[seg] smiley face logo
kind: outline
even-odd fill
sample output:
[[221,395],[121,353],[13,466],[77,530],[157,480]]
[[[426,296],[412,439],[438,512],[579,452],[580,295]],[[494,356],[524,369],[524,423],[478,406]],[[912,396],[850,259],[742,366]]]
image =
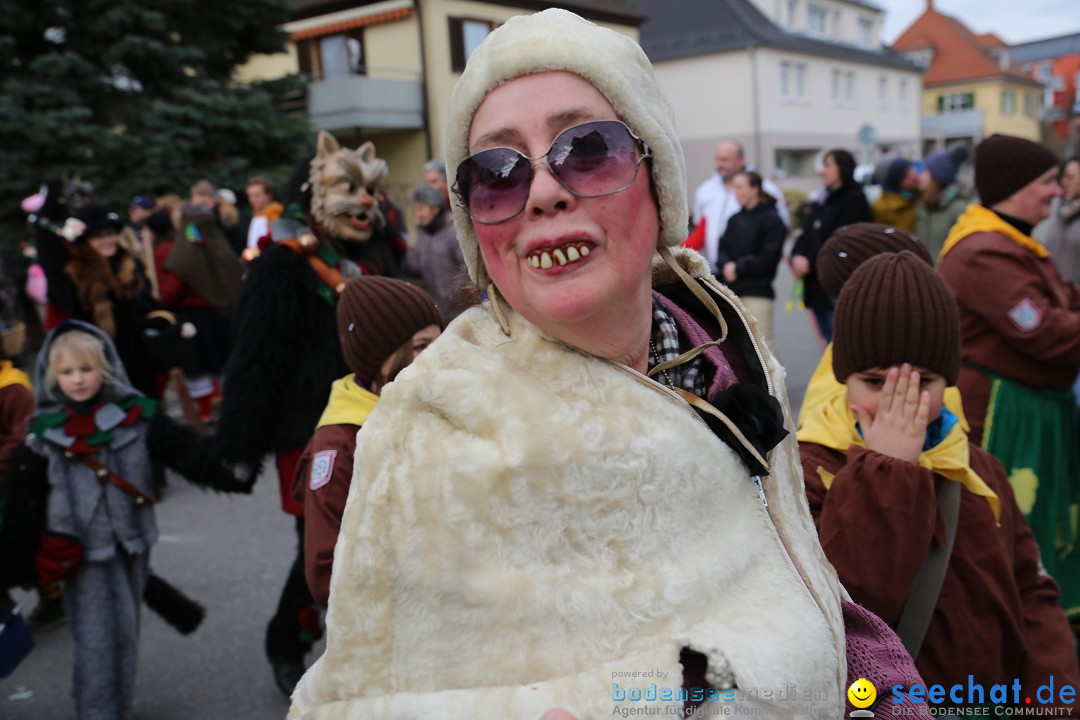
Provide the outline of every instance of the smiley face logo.
[[874,685],[864,678],[860,678],[849,687],[847,694],[849,700],[854,707],[862,709],[866,708],[872,705],[876,699],[876,689]]

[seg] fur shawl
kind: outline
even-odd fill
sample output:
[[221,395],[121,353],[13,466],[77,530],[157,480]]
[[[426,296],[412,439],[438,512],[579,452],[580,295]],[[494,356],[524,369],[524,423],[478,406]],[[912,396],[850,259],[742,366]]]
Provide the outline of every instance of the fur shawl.
[[[686,645],[706,655],[710,684],[734,683],[747,694],[796,686],[801,707],[828,718],[842,715],[846,667],[839,584],[819,545],[808,510],[793,433],[768,455],[773,474],[764,480],[769,509],[764,507],[743,463],[680,401],[661,387],[616,364],[576,352],[507,310],[511,336],[503,334],[487,306],[469,309],[389,387],[357,436],[354,475],[334,559],[325,654],[309,669],[294,695],[289,719],[423,718],[538,718],[547,708],[562,707],[585,719],[612,715],[614,687],[681,687],[680,649]],[[709,277],[707,266],[697,253],[678,251],[678,262],[721,301],[743,310],[735,296]],[[781,366],[769,355],[767,366],[791,430]],[[662,264],[654,269],[654,285],[676,281],[674,273]],[[649,671],[660,673],[650,679],[618,674]]]
[[116,338],[117,328],[113,311],[115,300],[131,300],[139,296],[146,284],[145,276],[136,259],[122,249],[117,249],[116,272],[112,270],[108,260],[87,245],[83,244],[72,247],[71,258],[65,269],[74,286],[76,299],[79,305],[78,311],[72,314],[86,318],[94,325],[102,329],[112,338]]

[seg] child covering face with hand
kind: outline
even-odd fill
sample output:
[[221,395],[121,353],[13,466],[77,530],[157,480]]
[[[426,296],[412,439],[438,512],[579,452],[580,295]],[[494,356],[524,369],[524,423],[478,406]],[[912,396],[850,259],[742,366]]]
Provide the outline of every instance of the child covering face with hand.
[[960,364],[958,321],[955,301],[946,285],[925,261],[908,251],[880,255],[865,262],[846,282],[837,302],[832,367],[840,386],[805,418],[798,437],[810,508],[825,552],[854,600],[901,629],[907,609],[929,593],[915,583],[932,546],[947,547],[945,513],[939,512],[939,497],[960,487],[954,542],[936,600],[921,642],[915,641],[916,666],[928,686],[964,683],[969,675],[984,683],[1006,683],[1017,677],[1029,695],[1053,676],[1056,682],[1076,683],[1078,674],[1076,657],[1055,582],[1042,571],[1036,546],[999,461],[969,442],[957,416],[942,405],[946,387],[955,384]]

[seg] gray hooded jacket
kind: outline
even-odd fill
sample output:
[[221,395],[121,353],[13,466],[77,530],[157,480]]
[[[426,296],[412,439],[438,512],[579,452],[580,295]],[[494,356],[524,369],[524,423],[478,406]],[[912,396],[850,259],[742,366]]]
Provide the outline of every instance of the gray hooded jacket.
[[[158,534],[152,507],[149,503],[137,504],[134,499],[110,483],[99,480],[94,470],[74,458],[65,457],[66,448],[76,439],[65,434],[63,426],[27,436],[27,445],[47,459],[50,489],[46,521],[48,530],[77,537],[83,544],[86,561],[103,561],[114,557],[118,543],[129,553],[145,553],[156,542]],[[117,404],[140,393],[131,386],[112,340],[100,329],[87,323],[71,320],[60,325],[48,335],[38,357],[34,373],[35,395],[37,403],[36,417],[57,412],[66,407],[58,390],[54,388],[52,397],[47,394],[44,381],[51,347],[57,336],[76,329],[95,336],[102,344],[113,378],[103,385],[95,415],[97,429],[113,432],[113,439],[98,450],[94,458],[147,496],[152,496],[153,486],[148,445],[149,418],[139,418],[132,426],[121,426],[126,414]]]

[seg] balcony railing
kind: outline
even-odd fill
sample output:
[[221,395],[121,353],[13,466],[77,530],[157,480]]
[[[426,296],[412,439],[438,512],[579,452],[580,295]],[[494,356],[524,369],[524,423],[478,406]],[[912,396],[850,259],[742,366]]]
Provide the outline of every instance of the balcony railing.
[[317,128],[333,131],[350,128],[379,129],[419,129],[423,127],[422,87],[419,79],[392,79],[353,75],[340,75],[310,82],[307,87],[307,108],[310,119]]
[[937,137],[981,137],[984,127],[984,112],[975,108],[948,113],[922,116],[922,132],[924,136]]

